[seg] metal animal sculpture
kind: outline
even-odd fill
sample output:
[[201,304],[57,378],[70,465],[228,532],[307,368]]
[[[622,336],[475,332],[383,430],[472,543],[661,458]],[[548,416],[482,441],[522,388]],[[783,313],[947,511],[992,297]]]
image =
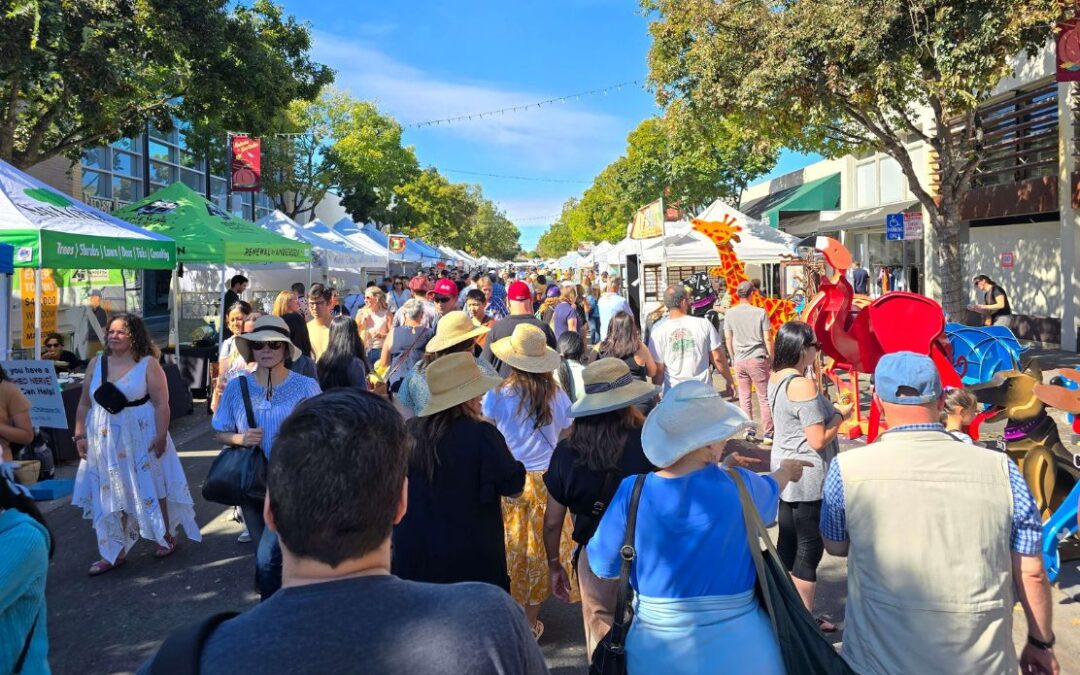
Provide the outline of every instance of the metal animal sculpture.
[[[1080,477],[1080,456],[1069,451],[1061,441],[1056,421],[1047,414],[1046,409],[1051,406],[1070,413],[1080,413],[1080,391],[1066,388],[1062,380],[1055,379],[1051,384],[1042,384],[1043,374],[1036,360],[1032,360],[1023,370],[1013,369],[998,372],[988,382],[968,387],[980,402],[991,406],[986,421],[1007,420],[1004,437],[1006,451],[1020,468],[1035,500],[1043,521],[1062,503]],[[1080,370],[1063,371],[1062,378],[1080,383]]]
[[973,327],[950,322],[946,327],[946,335],[952,347],[953,366],[966,386],[987,382],[997,371],[1012,369],[1019,360],[1023,348],[1009,328],[1004,326]]
[[714,308],[717,296],[708,272],[699,272],[683,281],[683,285],[688,289],[691,295],[691,312],[693,316],[705,318],[719,331],[721,324],[719,314]]
[[[745,271],[745,265],[738,258],[732,244],[740,241],[738,234],[742,229],[730,215],[725,215],[722,221],[706,221],[695,219],[691,222],[693,229],[703,234],[711,240],[716,247],[720,260],[720,274],[724,279],[733,304],[740,302],[736,292],[739,283],[750,280]],[[787,299],[766,297],[760,293],[755,293],[751,298],[751,303],[765,310],[773,330],[796,317],[793,301]]]

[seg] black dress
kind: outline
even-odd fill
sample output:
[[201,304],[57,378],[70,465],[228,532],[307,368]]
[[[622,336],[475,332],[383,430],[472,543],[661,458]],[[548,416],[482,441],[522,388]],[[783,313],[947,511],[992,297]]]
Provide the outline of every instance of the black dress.
[[[579,461],[579,453],[570,443],[569,439],[564,439],[556,446],[543,480],[552,498],[571,512],[574,528],[572,538],[576,543],[585,545],[594,532],[598,519],[592,516],[594,504],[600,499],[607,472],[593,470]],[[613,482],[616,487],[625,476],[649,473],[656,470],[644,454],[641,442],[641,429],[635,429],[628,434]]]
[[462,419],[454,424],[438,445],[438,462],[431,482],[423,472],[410,469],[408,484],[408,509],[402,521],[394,528],[392,540],[392,573],[403,579],[436,583],[475,581],[496,585],[509,592],[510,585],[506,562],[501,497],[515,495],[523,491],[526,474],[525,467],[512,456],[501,433],[491,423]]

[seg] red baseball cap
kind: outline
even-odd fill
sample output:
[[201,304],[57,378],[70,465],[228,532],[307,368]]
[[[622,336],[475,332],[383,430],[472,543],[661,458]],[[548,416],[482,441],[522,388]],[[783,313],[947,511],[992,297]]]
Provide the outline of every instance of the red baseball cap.
[[410,290],[414,292],[427,292],[431,290],[431,288],[427,277],[419,275],[412,278],[409,283]]
[[507,298],[511,301],[526,301],[532,298],[532,293],[530,288],[525,282],[519,281],[514,281],[509,286],[507,290]]
[[449,279],[439,279],[434,286],[434,295],[439,296],[444,296],[456,298],[459,292],[456,284]]

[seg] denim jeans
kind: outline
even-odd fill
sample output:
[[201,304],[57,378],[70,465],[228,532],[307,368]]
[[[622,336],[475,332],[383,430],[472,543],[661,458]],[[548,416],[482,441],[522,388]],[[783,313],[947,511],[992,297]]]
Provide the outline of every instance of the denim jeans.
[[246,525],[253,541],[256,545],[255,584],[262,600],[267,599],[281,587],[282,565],[282,556],[276,533],[266,526],[264,521],[262,503],[257,504],[246,504],[241,507]]

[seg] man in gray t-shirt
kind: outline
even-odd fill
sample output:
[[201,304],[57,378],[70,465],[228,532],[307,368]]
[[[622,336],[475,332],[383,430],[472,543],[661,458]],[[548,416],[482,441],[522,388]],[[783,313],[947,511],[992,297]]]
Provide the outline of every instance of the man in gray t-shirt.
[[[743,281],[736,289],[739,300],[738,304],[728,309],[725,314],[724,332],[728,349],[732,356],[739,395],[740,406],[747,416],[752,419],[751,386],[756,390],[762,419],[763,444],[771,446],[774,430],[767,392],[772,344],[768,318],[764,309],[752,305],[749,300],[757,290],[750,281]],[[747,440],[756,440],[752,429],[747,434]]]

